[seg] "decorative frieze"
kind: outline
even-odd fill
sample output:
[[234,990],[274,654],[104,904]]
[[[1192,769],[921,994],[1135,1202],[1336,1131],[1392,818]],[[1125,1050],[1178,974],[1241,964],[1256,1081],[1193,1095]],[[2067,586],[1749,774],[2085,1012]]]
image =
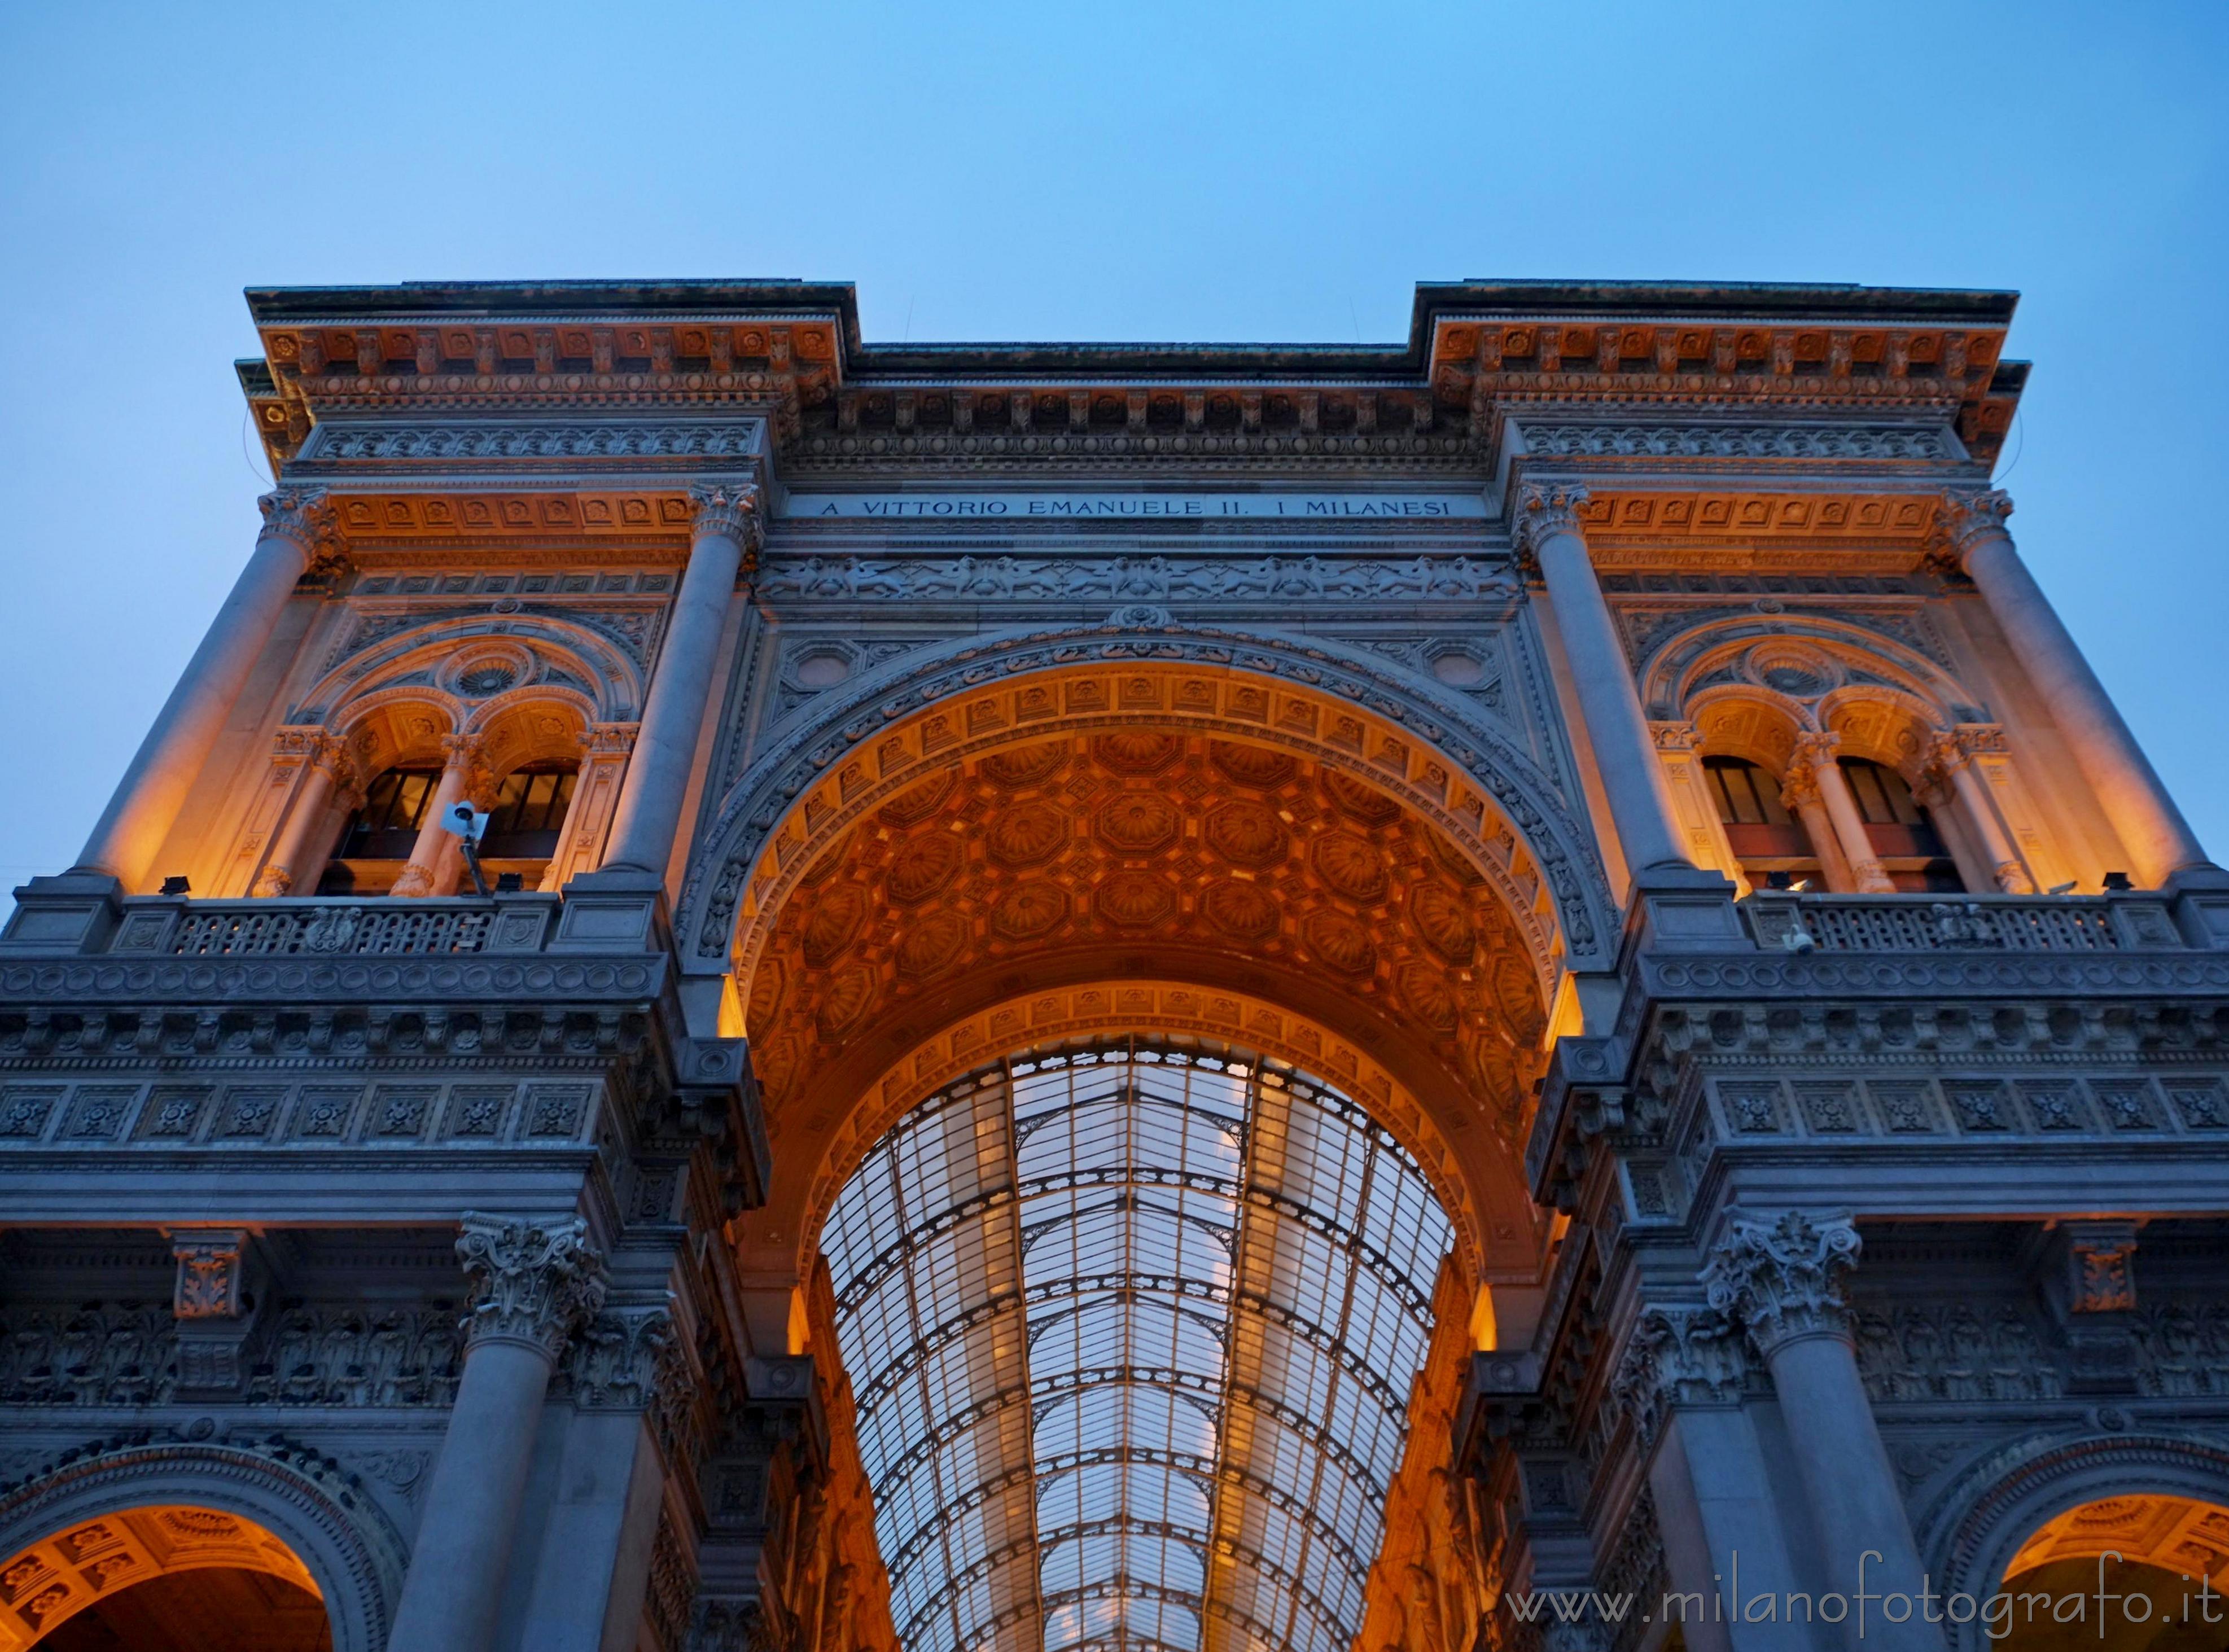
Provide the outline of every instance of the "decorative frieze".
[[1497,560],[1480,556],[1424,553],[1397,558],[1323,554],[1217,558],[1176,555],[897,556],[777,553],[767,558],[757,587],[765,598],[815,601],[870,601],[911,599],[961,601],[1052,602],[1079,599],[1145,601],[1216,602],[1327,600],[1399,602],[1474,601],[1511,598],[1516,588]]
[[318,426],[304,444],[294,463],[312,469],[330,463],[619,460],[632,461],[731,460],[753,458],[764,449],[764,421],[754,419],[716,422],[427,422],[398,424],[337,421]]
[[1849,424],[1532,424],[1523,425],[1524,443],[1529,455],[1549,458],[1722,460],[1806,462],[1898,461],[1922,463],[1962,462],[1965,456],[1947,427]]

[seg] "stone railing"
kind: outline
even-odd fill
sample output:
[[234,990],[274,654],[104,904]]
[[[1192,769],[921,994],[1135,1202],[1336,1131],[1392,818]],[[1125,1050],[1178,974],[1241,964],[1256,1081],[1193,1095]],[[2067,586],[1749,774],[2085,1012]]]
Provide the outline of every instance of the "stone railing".
[[216,901],[154,897],[129,900],[105,951],[113,955],[172,956],[412,955],[532,952],[543,948],[558,903],[555,896],[524,895],[497,899],[457,898],[355,901],[331,898]]
[[1901,953],[1951,950],[2089,954],[2137,950],[2182,950],[2187,945],[2164,901],[2154,896],[1975,897],[1960,895],[1798,895],[1758,892],[1740,903],[1756,943],[1767,950]]

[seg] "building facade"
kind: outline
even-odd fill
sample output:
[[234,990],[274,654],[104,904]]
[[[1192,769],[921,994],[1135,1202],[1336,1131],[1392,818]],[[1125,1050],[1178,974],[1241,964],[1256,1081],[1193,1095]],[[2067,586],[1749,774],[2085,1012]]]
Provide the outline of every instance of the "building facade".
[[849,288],[780,283],[446,285],[251,292],[264,353],[240,378],[278,479],[246,569],[74,865],[27,885],[0,945],[0,1652],[191,1617],[236,1645],[409,1652],[1004,1652],[1962,1648],[2063,1630],[2007,1617],[2117,1556],[2129,1592],[2201,1637],[2229,1557],[2229,877],[2209,861],[2017,553],[1991,472],[2027,372],[2001,357],[2013,295],[1832,286],[1423,286],[1404,346],[867,346]]

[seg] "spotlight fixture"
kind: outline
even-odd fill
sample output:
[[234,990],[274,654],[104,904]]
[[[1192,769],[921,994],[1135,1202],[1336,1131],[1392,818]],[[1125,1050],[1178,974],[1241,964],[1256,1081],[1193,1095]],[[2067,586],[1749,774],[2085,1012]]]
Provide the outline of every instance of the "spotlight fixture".
[[190,892],[189,878],[185,876],[174,875],[165,877],[161,884],[160,893],[164,896],[188,896]]

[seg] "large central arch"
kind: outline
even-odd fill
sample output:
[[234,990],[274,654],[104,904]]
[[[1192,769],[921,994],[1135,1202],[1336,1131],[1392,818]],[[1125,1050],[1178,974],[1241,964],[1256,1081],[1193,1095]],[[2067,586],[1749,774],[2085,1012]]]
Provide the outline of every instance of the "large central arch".
[[1093,627],[1001,632],[911,655],[829,695],[820,712],[758,757],[727,794],[689,867],[676,922],[691,958],[716,968],[733,954],[747,972],[754,960],[755,919],[778,907],[833,834],[915,781],[931,763],[963,758],[1023,733],[1116,726],[1155,714],[1204,732],[1307,754],[1391,790],[1435,822],[1498,890],[1526,931],[1545,986],[1557,968],[1605,966],[1616,946],[1616,904],[1590,838],[1553,776],[1475,710],[1360,650],[1323,640],[1175,625],[1164,610],[1140,607]]

